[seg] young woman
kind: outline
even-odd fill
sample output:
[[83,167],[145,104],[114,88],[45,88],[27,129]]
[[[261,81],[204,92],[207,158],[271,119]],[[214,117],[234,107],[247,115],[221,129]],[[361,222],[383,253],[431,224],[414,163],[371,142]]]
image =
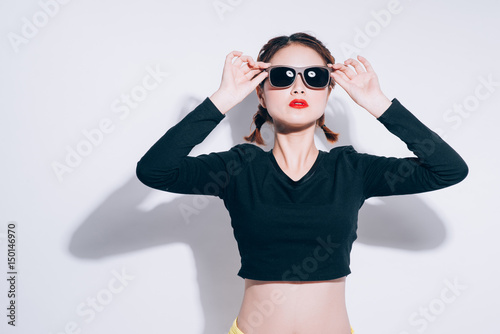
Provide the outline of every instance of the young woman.
[[[245,280],[245,291],[241,308],[230,329],[232,334],[319,333],[345,334],[354,332],[348,318],[345,301],[345,284],[349,269],[351,247],[356,237],[358,211],[366,199],[371,197],[418,193],[447,187],[462,181],[468,173],[468,167],[461,157],[435,133],[425,126],[395,98],[391,101],[382,93],[376,74],[368,61],[361,56],[338,64],[324,45],[314,37],[304,33],[273,38],[262,48],[256,61],[238,51],[227,54],[219,89],[164,134],[137,163],[137,177],[145,184],[153,188],[174,193],[212,195],[222,199],[231,217],[231,223],[241,258],[241,268],[237,274]],[[335,142],[338,136],[325,126],[325,107],[336,81],[357,104],[364,108],[396,136],[400,138],[417,157],[395,158],[359,153],[351,146],[336,147],[327,152],[316,149],[313,136],[317,127],[321,128],[330,142]],[[203,141],[232,108],[256,88],[260,104],[254,118],[256,129],[246,140],[263,145],[260,128],[267,121],[274,128],[274,148],[268,152],[251,143],[237,144],[227,151],[200,155],[196,157],[187,156],[193,147]]]

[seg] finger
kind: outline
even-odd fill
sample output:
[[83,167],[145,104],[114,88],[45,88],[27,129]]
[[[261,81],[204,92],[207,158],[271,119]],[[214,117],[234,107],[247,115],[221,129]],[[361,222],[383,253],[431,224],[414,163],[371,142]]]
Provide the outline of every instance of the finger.
[[240,70],[243,71],[243,74],[248,73],[249,70],[250,72],[250,69],[247,63],[244,63],[246,64],[242,64],[244,65],[240,67]]
[[236,57],[240,56],[242,53],[243,52],[239,51],[233,50],[235,51],[230,52],[226,57],[225,63],[228,64],[232,64],[232,60]]
[[240,69],[243,73],[245,75],[252,71],[256,70],[254,69],[250,66],[248,65],[250,64],[246,63],[244,65],[240,67]]
[[341,86],[344,90],[348,90],[346,89],[350,83],[350,81],[347,77],[347,80],[345,74],[340,72],[336,72],[334,76],[334,78],[335,82]]
[[239,66],[240,65],[244,62],[246,62],[252,66],[256,63],[255,62],[252,58],[251,56],[243,55],[242,55],[233,63],[235,66]]
[[332,71],[332,77],[333,77],[335,81],[350,82],[351,78],[349,75],[348,71],[352,72],[353,73],[352,69],[351,71],[346,65],[339,63],[338,64],[334,64],[334,69],[337,68],[333,73]]
[[246,77],[250,80],[256,75],[262,72],[263,72],[263,70],[255,69],[253,70],[252,70],[245,74],[245,78]]
[[365,67],[368,73],[369,72],[374,72],[373,68],[366,58],[365,58],[362,56],[358,55],[358,59],[362,62]]
[[350,78],[344,73],[340,71],[336,71],[331,74],[335,81],[340,83],[342,82],[346,82],[350,81]]
[[245,76],[250,80],[255,75],[266,69],[266,68],[270,66],[270,63],[260,62],[255,62],[252,67],[251,63],[246,63],[242,66],[240,68]]
[[251,80],[252,85],[254,89],[258,86],[260,82],[261,82],[267,77],[268,73],[267,71],[262,71],[262,73],[261,73]]
[[241,69],[248,72],[251,68],[253,70],[257,69],[260,70],[267,68],[261,64],[263,63],[258,64],[260,63],[253,62],[255,63],[246,62],[239,68]]
[[259,62],[255,62],[254,67],[257,68],[267,68],[271,66],[271,63],[261,62],[263,61],[257,61]]
[[352,65],[355,69],[358,74],[366,71],[361,65],[359,62],[351,58],[350,58],[343,62],[347,65]]
[[[248,64],[248,63],[243,66],[242,69],[245,74],[249,72],[250,70],[254,71],[259,72],[263,70],[264,70],[270,66],[270,63],[261,62],[257,62],[253,64],[253,66]],[[252,72],[254,73],[256,72]]]
[[340,63],[337,63],[333,64],[327,64],[327,66],[328,66],[335,70],[339,69],[340,67],[344,66],[344,65]]
[[337,71],[341,69],[341,68],[345,66],[345,65],[338,63],[333,64],[330,63],[326,65],[331,68],[333,74],[333,71]]
[[344,74],[350,79],[357,75],[356,74],[351,68],[341,63],[338,63],[333,65],[337,67],[333,67],[339,72],[341,72]]

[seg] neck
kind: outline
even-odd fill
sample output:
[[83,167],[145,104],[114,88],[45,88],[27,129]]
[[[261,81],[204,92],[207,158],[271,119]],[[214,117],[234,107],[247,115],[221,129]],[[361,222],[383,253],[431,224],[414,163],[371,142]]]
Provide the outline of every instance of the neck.
[[[315,161],[320,151],[315,146],[313,138],[306,140],[300,136],[283,136],[280,141],[280,137],[278,134],[275,138],[275,143],[272,152],[276,160],[281,162],[282,166],[287,169],[297,171],[310,167],[311,163]],[[290,138],[292,137],[298,137],[296,138]]]

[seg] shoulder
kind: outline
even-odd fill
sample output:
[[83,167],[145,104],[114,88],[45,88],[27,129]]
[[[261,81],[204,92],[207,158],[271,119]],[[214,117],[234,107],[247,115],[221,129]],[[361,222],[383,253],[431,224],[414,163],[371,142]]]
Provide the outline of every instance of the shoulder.
[[327,154],[329,158],[334,159],[340,159],[338,158],[345,159],[353,159],[358,153],[354,148],[352,145],[346,145],[344,146],[340,146],[332,148]]
[[372,155],[365,153],[361,153],[356,150],[352,145],[344,145],[346,146],[341,146],[333,148],[327,153],[328,159],[334,160],[338,162],[342,162],[348,165],[352,168],[356,170],[360,168],[370,157],[374,157]]
[[230,150],[226,151],[228,159],[232,161],[225,161],[228,163],[232,162],[236,163],[243,165],[247,165],[252,162],[256,162],[262,160],[267,152],[256,145],[249,143],[242,143],[233,146]]
[[249,143],[243,143],[235,145],[229,150],[241,155],[248,156],[256,155],[260,155],[264,153],[266,153],[263,149],[256,145]]

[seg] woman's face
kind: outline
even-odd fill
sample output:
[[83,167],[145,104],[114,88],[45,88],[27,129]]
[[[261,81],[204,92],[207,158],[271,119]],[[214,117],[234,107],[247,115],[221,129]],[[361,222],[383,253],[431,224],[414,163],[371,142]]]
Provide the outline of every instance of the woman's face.
[[[330,86],[322,89],[312,89],[306,86],[303,81],[302,75],[297,75],[293,85],[287,88],[278,88],[272,87],[269,83],[269,79],[265,80],[263,88],[257,86],[257,94],[262,105],[268,112],[273,119],[273,124],[277,130],[288,129],[303,129],[308,127],[315,126],[317,119],[324,114],[326,106],[331,90]],[[299,67],[317,65],[324,66],[327,64],[320,55],[313,49],[303,45],[297,44],[293,44],[277,51],[270,61],[271,65],[289,65]],[[308,107],[302,108],[295,108],[289,105],[293,99],[299,99],[306,100]]]

